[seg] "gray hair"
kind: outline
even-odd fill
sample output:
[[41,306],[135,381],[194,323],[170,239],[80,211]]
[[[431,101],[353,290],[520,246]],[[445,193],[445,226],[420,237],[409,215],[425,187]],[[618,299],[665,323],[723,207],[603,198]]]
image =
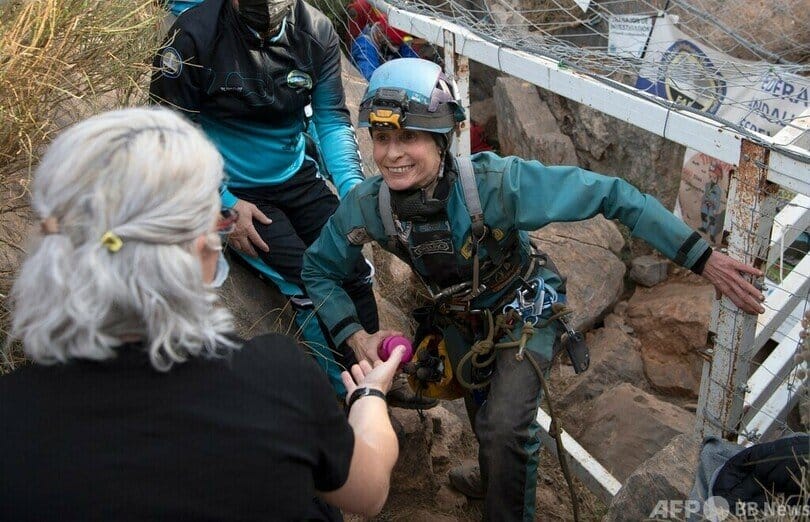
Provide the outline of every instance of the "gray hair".
[[[196,355],[215,356],[221,349],[235,346],[225,335],[232,330],[232,316],[218,304],[216,293],[203,282],[201,262],[191,251],[194,239],[211,231],[219,209],[218,187],[222,181],[223,161],[215,148],[198,129],[167,108],[131,108],[99,114],[68,128],[51,143],[34,175],[32,206],[41,219],[58,222],[58,231],[43,236],[23,265],[12,290],[13,317],[11,339],[21,339],[26,356],[38,363],[50,364],[76,358],[100,360],[114,357],[120,338],[134,335],[143,340],[154,368],[167,371],[172,364]],[[111,252],[100,240],[107,231],[124,241],[119,251]]]

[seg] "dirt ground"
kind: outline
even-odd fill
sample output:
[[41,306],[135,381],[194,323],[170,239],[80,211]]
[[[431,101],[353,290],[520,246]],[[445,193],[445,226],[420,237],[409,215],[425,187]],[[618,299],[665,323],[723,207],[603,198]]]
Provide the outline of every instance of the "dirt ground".
[[[475,461],[477,454],[477,446],[464,411],[463,401],[442,402],[445,408],[462,421],[465,431],[464,436],[454,443],[447,461],[432,459],[432,477],[421,481],[418,487],[407,479],[416,477],[428,467],[425,452],[416,447],[420,442],[416,434],[408,433],[393,475],[391,492],[383,511],[376,517],[370,519],[354,516],[346,516],[348,522],[372,521],[445,522],[470,522],[482,520],[483,501],[468,499],[450,487],[447,474],[450,469],[464,461]],[[567,485],[556,457],[544,448],[541,452],[536,493],[536,521],[574,521]],[[575,478],[575,485],[580,503],[581,520],[591,522],[601,520],[608,508]]]

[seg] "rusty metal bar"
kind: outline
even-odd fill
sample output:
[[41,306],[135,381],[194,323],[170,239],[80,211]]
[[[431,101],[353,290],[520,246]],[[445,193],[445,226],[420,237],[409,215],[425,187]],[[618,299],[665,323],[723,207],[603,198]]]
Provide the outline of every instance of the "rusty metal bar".
[[[715,333],[711,362],[705,363],[698,407],[697,431],[702,435],[718,435],[730,440],[736,440],[742,415],[746,385],[750,372],[751,359],[756,352],[753,348],[757,322],[756,316],[742,313],[726,296],[715,302],[712,328]],[[727,210],[730,214],[729,255],[747,264],[751,264],[764,271],[766,263],[770,236],[776,209],[776,193],[779,187],[767,180],[770,150],[743,139],[738,169],[732,175]]]
[[451,152],[457,157],[468,157],[471,151],[470,132],[470,99],[469,95],[470,73],[468,57],[456,53],[455,34],[449,30],[444,30],[444,51],[445,73],[455,80],[460,98],[466,115],[466,120],[460,124],[456,132],[456,139]]

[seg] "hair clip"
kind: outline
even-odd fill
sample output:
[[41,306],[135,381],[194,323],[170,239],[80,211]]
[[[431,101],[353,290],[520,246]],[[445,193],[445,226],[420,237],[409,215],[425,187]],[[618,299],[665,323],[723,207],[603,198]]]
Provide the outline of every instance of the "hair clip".
[[119,251],[123,245],[123,242],[120,237],[111,231],[107,231],[102,235],[101,240],[101,244],[106,247],[109,252],[114,253]]

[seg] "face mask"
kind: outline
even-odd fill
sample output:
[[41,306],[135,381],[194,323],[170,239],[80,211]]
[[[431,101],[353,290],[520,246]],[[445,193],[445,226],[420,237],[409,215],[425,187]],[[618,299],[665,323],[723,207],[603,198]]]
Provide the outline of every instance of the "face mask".
[[250,27],[261,34],[265,34],[278,26],[289,11],[295,0],[239,0],[238,7],[238,12],[241,19]]
[[217,265],[215,273],[212,281],[208,285],[209,287],[214,288],[218,288],[222,286],[227,278],[229,274],[229,265],[222,252],[220,252],[217,261]]

